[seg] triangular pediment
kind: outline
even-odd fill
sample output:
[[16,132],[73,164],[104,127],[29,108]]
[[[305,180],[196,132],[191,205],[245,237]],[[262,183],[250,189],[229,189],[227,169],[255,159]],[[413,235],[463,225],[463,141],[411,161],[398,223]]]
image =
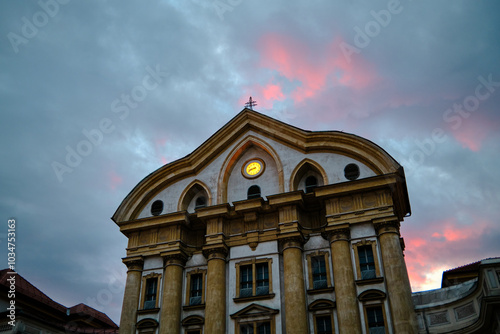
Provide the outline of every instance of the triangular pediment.
[[279,313],[279,310],[260,305],[254,303],[233,314],[231,316],[232,319],[241,318],[257,317],[270,316]]

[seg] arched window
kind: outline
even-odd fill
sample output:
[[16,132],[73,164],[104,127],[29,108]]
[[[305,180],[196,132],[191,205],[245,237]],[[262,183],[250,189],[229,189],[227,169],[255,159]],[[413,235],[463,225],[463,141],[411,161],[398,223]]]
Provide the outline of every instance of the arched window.
[[307,177],[305,181],[305,192],[308,193],[312,192],[315,187],[317,187],[318,183],[318,181],[316,177],[312,175],[311,175]]
[[195,204],[195,209],[200,209],[198,208],[206,207],[206,198],[203,196],[201,196],[197,198]]
[[151,209],[151,214],[155,216],[157,216],[161,214],[163,210],[163,206],[164,206],[162,201],[161,200],[157,200],[152,204]]
[[255,185],[252,186],[248,188],[247,197],[248,199],[252,199],[261,197],[261,190],[259,186]]

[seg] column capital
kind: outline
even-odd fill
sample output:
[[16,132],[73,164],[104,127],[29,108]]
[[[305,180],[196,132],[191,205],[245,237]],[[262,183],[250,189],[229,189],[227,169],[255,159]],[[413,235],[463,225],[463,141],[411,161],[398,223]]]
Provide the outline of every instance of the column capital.
[[279,241],[281,245],[282,252],[289,248],[297,248],[301,250],[302,252],[302,247],[304,243],[304,237],[301,235],[294,235],[292,236],[287,236],[281,237],[280,236]]
[[229,252],[228,247],[224,244],[221,244],[217,245],[212,245],[204,247],[203,252],[203,254],[207,260],[208,261],[215,259],[220,259],[225,261],[227,256]]
[[180,251],[176,252],[162,253],[161,255],[163,259],[164,263],[164,268],[171,265],[175,265],[183,267],[185,264],[188,257],[183,251]]
[[130,258],[123,258],[122,261],[127,267],[128,269],[128,271],[142,271],[143,267],[144,261],[142,257],[134,257]]
[[350,239],[350,229],[348,224],[344,224],[346,225],[338,226],[340,227],[330,229],[322,233],[322,236],[331,243],[338,241],[349,241]]
[[386,233],[394,233],[398,235],[399,237],[400,231],[400,224],[398,220],[373,220],[373,224],[377,234],[379,236]]

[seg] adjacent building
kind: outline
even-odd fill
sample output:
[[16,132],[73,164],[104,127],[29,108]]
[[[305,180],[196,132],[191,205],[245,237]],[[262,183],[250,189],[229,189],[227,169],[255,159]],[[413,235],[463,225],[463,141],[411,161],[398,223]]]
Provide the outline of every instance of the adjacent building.
[[[2,269],[0,273],[0,333],[5,334],[13,333],[42,334],[118,334],[118,326],[105,314],[87,305],[81,303],[71,307],[67,307],[53,300],[41,291],[22,276],[7,269]],[[14,301],[14,313],[10,313],[11,301]],[[15,284],[15,289],[11,288],[11,283]],[[11,290],[15,290],[14,295]]]
[[305,131],[246,108],[186,157],[163,166],[143,179],[122,202],[112,218],[128,240],[127,255],[123,260],[128,269],[120,326],[120,333],[165,333],[210,334],[233,333],[418,333],[418,327],[403,253],[404,243],[400,235],[400,224],[411,212],[403,168],[383,149],[370,141],[355,135],[336,131]]

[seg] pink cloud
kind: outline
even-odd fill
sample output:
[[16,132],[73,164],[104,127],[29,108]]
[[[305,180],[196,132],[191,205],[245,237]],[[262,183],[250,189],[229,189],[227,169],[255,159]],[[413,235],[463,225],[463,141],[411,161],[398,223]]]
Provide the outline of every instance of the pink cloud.
[[475,152],[479,151],[483,143],[489,134],[497,131],[500,127],[498,123],[485,118],[485,117],[478,114],[472,114],[467,118],[462,118],[460,125],[457,129],[452,132],[455,138],[463,147]]
[[[358,55],[353,55],[350,62],[338,48],[343,39],[337,38],[328,46],[320,50],[312,47],[306,42],[275,33],[270,33],[262,36],[258,44],[258,48],[261,58],[259,66],[276,72],[270,82],[274,82],[278,76],[284,77],[293,85],[298,85],[288,95],[296,104],[313,98],[331,86],[342,86],[357,90],[363,89],[373,84],[376,80],[375,69]],[[253,95],[262,101],[260,107],[272,106],[273,101],[281,100],[285,98],[282,85],[269,83],[263,87],[257,85],[252,87]]]
[[244,105],[248,100],[250,96],[256,96],[260,97],[256,100],[257,106],[266,109],[272,109],[274,101],[281,101],[285,99],[285,96],[282,91],[282,86],[279,84],[274,84],[270,82],[264,86],[256,84],[249,88],[245,89],[244,95],[239,99],[238,104],[239,106]]
[[122,177],[117,174],[114,170],[110,170],[112,171],[108,172],[109,181],[109,185],[112,190],[115,190],[123,181]]
[[454,217],[444,220],[432,222],[421,226],[410,235],[405,236],[405,242],[406,246],[405,255],[405,259],[413,291],[416,291],[439,288],[441,283],[442,271],[472,262],[480,260],[481,256],[476,246],[481,242],[480,240],[482,236],[488,228],[494,225],[492,222],[485,220],[478,216],[472,215],[469,218],[473,224],[469,225],[460,224]]

